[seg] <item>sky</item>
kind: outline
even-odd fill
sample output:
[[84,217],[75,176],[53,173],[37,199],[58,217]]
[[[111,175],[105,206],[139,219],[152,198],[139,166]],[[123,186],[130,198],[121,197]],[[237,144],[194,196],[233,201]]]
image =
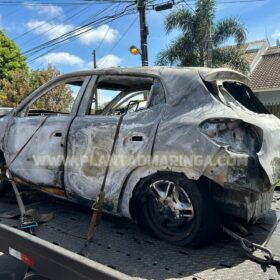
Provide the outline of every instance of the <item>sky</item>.
[[[20,0],[0,0],[0,29],[5,31],[8,36],[13,39],[20,48],[24,52],[55,38],[87,22],[98,19],[103,15],[111,15],[123,9],[126,4],[111,4],[68,5],[67,3],[79,2],[83,0],[33,0],[27,1],[20,5],[8,5],[4,2],[24,2]],[[93,67],[92,56],[92,50],[96,49],[98,67],[126,67],[141,66],[140,56],[132,56],[128,50],[131,45],[140,46],[139,21],[137,12],[121,18],[108,24],[102,24],[96,28],[88,31],[75,40],[65,41],[65,43],[52,49],[48,49],[27,58],[28,63],[31,68],[46,68],[49,62],[62,72],[67,72],[84,69],[89,69]],[[276,39],[280,39],[280,0],[268,0],[252,2],[238,2],[243,0],[217,0],[216,21],[228,17],[236,17],[244,24],[247,30],[248,41],[258,40],[267,38],[272,46],[276,44]],[[180,32],[176,30],[167,36],[164,31],[164,18],[171,10],[159,12],[151,10],[147,14],[147,20],[149,31],[148,43],[149,55],[149,64],[154,65],[157,53],[168,46]],[[42,6],[32,5],[37,2],[55,3]],[[192,0],[185,0],[194,8]],[[166,0],[154,0],[156,4]],[[177,5],[172,8],[177,9]],[[231,39],[228,43],[232,43]]]

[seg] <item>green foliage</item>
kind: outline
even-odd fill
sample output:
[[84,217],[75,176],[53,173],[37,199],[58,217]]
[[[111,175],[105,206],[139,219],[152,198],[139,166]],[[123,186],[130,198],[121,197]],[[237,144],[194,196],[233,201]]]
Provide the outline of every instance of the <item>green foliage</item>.
[[243,72],[247,72],[249,69],[249,65],[247,61],[242,58],[242,53],[238,47],[221,49],[220,46],[226,42],[229,38],[233,37],[238,46],[246,41],[246,29],[237,19],[233,18],[224,19],[214,24],[215,14],[215,0],[197,0],[195,9],[193,12],[185,7],[181,7],[169,14],[165,21],[165,29],[167,34],[176,29],[183,33],[175,39],[166,50],[161,51],[157,56],[156,63],[158,65],[200,66],[204,66],[207,51],[206,48],[206,44],[209,26],[209,21],[211,24],[213,45],[215,49],[213,51],[213,66],[218,67],[225,66],[230,67]]
[[25,57],[22,55],[20,49],[16,46],[14,42],[7,37],[1,30],[0,33],[0,81],[4,79],[10,79],[13,71],[17,69],[21,69],[25,71],[27,71],[27,66]]
[[[10,80],[4,79],[0,84],[0,88],[2,88],[0,94],[0,98],[1,106],[6,107],[14,107],[18,105],[21,101],[35,90],[48,81],[60,74],[60,72],[54,68],[49,65],[46,70],[35,70],[29,71],[18,69],[12,72]],[[32,109],[41,109],[60,112],[69,112],[74,99],[72,95],[71,89],[66,85],[59,85],[53,89],[44,96],[40,98],[33,104]]]

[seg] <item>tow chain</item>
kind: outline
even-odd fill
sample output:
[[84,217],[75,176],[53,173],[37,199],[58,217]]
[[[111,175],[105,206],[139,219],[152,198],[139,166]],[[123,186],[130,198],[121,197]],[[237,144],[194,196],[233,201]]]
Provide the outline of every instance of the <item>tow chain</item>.
[[[273,265],[279,268],[280,268],[280,259],[276,259],[271,250],[261,245],[252,242],[240,236],[224,226],[222,226],[222,230],[228,235],[236,240],[240,241],[241,246],[244,250],[248,258],[255,262],[266,266]],[[263,256],[259,256],[255,255],[256,251],[262,252]]]

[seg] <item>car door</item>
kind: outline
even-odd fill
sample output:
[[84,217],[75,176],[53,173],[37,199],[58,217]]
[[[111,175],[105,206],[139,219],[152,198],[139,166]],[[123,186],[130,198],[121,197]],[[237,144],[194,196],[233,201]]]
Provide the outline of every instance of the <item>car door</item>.
[[9,128],[5,138],[6,146],[5,155],[8,168],[18,180],[40,186],[58,187],[63,188],[63,171],[67,132],[70,125],[75,116],[79,103],[89,81],[91,78],[86,76],[80,77],[57,78],[50,82],[40,90],[27,99],[26,104],[15,113],[9,124]]
[[97,94],[97,84],[96,82],[97,76],[93,76],[86,93],[81,104],[80,109],[78,114],[71,124],[68,135],[67,150],[67,155],[65,165],[65,169],[64,178],[65,186],[69,199],[75,200],[83,198],[87,200],[91,200],[95,199],[101,186],[107,164],[106,161],[107,160],[112,148],[114,135],[120,116],[116,115],[109,116],[99,115],[91,112],[98,110],[97,100],[95,103],[95,97]]
[[[88,115],[81,105],[80,114],[74,120],[69,130],[67,156],[65,170],[65,185],[68,196],[75,200],[82,198],[86,200],[94,200],[99,193],[113,144],[116,131],[120,118],[120,114],[116,113],[109,114],[105,107],[106,114]],[[150,155],[152,150],[153,143],[157,127],[161,117],[161,113],[163,108],[162,104],[154,105],[155,100],[149,99],[150,107],[145,109],[137,111],[132,110],[128,110],[123,118],[112,161],[110,166],[105,189],[106,194],[105,199],[105,207],[112,210],[115,205],[114,201],[116,197],[116,193],[119,191],[126,176],[135,166],[130,165],[125,159],[139,155]],[[115,88],[121,88],[121,77],[108,77],[108,82],[104,76],[106,86],[112,89],[114,85],[107,85],[111,83],[118,83]],[[128,105],[129,101],[124,91],[119,93],[114,99],[123,105],[123,98]],[[90,98],[85,96],[83,101],[85,109]],[[101,82],[99,77],[98,81],[92,91],[95,92]],[[136,77],[130,77],[134,84],[138,82]],[[165,103],[162,99],[160,103]],[[136,89],[139,91],[139,85]]]

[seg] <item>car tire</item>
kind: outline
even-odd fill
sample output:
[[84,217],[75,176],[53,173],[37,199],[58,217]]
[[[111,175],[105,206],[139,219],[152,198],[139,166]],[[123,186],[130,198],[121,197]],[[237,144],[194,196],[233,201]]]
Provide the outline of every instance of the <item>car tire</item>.
[[1,181],[0,182],[0,196],[4,195],[5,194],[11,190],[12,188],[11,184],[7,181],[3,180]]
[[220,220],[219,213],[215,204],[209,194],[207,186],[200,186],[193,181],[189,180],[182,174],[167,172],[159,172],[142,180],[139,185],[138,192],[134,200],[135,205],[134,212],[139,224],[147,229],[160,239],[179,246],[186,246],[188,245],[198,247],[206,245],[215,238],[219,234],[220,224]]

